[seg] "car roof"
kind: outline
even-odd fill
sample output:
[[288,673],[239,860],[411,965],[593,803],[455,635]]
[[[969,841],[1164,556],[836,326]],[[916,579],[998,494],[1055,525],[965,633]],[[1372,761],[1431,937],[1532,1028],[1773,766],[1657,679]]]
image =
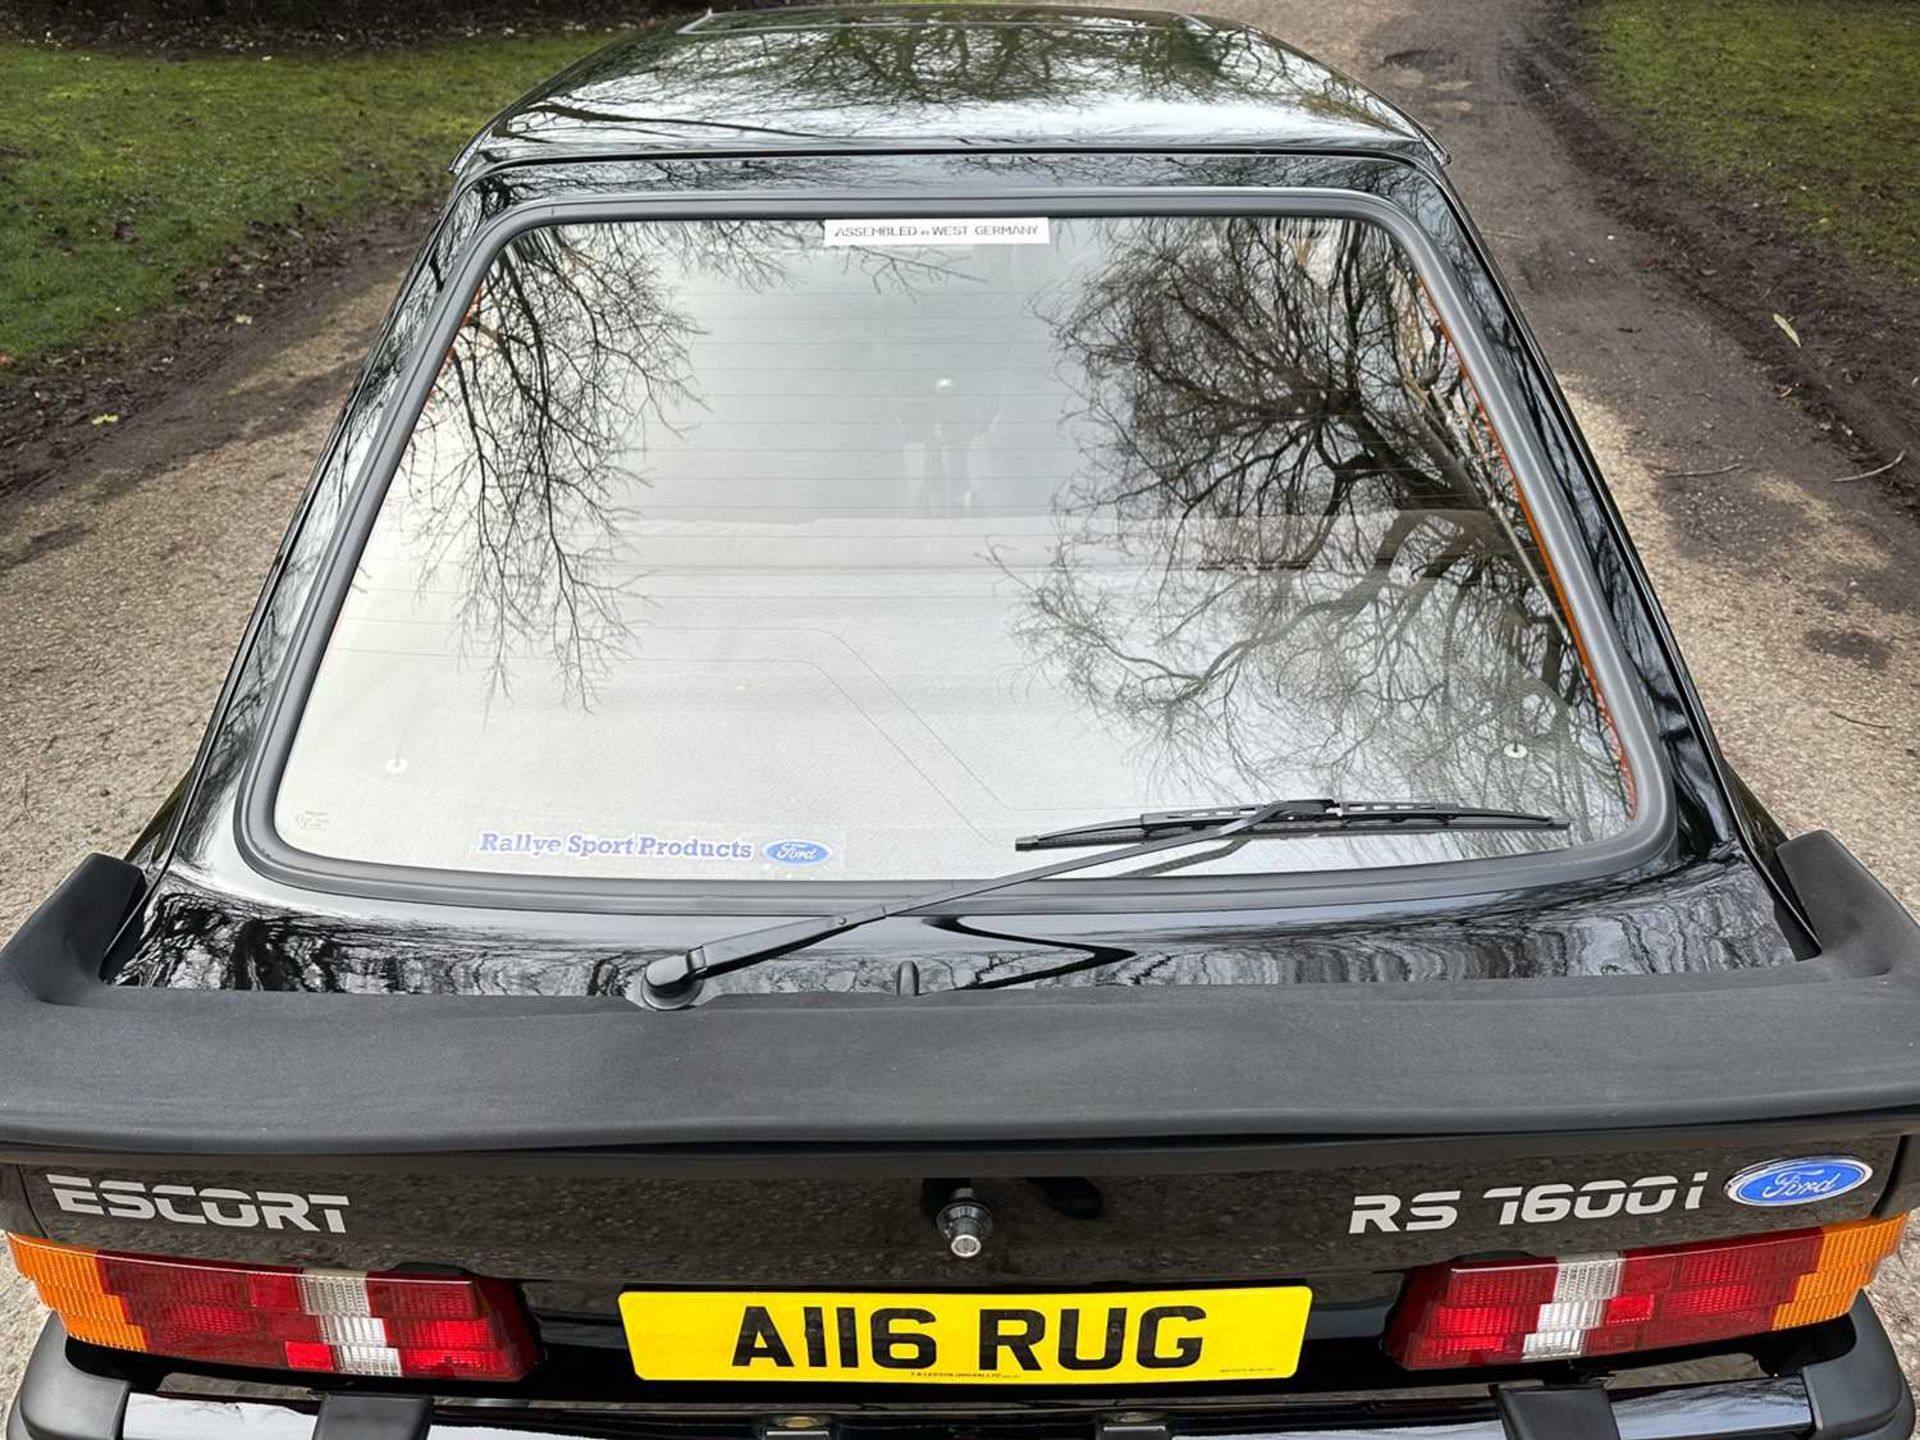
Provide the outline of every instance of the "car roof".
[[1357,82],[1248,27],[1181,14],[1103,9],[936,4],[815,7],[709,13],[691,21],[662,22],[585,58],[504,110],[470,142],[452,168],[464,174],[515,161],[637,155],[928,149],[1270,149],[1384,153],[1444,163],[1445,153],[1413,120]]

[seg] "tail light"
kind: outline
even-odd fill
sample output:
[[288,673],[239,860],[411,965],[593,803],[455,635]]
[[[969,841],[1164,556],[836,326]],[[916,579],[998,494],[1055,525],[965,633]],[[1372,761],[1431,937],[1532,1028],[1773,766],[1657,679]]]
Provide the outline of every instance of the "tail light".
[[508,1285],[496,1280],[250,1266],[121,1254],[9,1235],[13,1259],[76,1339],[103,1346],[216,1363],[375,1376],[461,1380],[515,1380],[532,1365],[534,1345],[525,1319]]
[[1386,1350],[1410,1369],[1492,1365],[1682,1346],[1810,1324],[1844,1314],[1883,1258],[1897,1247],[1906,1216],[1723,1241],[1645,1248],[1581,1257],[1455,1263],[1416,1271],[1388,1330]]

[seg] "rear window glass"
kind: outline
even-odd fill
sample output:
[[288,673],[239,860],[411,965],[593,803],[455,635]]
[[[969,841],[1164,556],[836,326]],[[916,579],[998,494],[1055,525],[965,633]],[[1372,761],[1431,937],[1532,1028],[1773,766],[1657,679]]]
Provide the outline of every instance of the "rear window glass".
[[1155,876],[1400,864],[1579,845],[1620,831],[1632,809],[1612,733],[1497,439],[1420,277],[1386,231],[1354,220],[1237,216],[998,220],[614,222],[537,228],[509,242],[480,285],[392,479],[305,704],[275,800],[278,832],[296,848],[336,859],[442,869],[705,882],[962,879],[1017,867],[1016,836],[1155,810],[1300,797],[1457,802],[1564,816],[1569,830],[1276,839],[1156,860]]

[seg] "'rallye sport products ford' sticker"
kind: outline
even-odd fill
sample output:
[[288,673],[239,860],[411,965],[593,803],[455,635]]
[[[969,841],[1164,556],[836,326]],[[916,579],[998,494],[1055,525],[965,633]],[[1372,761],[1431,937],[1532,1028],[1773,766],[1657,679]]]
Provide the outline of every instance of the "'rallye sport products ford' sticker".
[[817,841],[798,839],[788,839],[770,843],[762,847],[762,854],[768,861],[787,866],[811,866],[823,863],[831,858],[831,849]]
[[635,1291],[622,1294],[620,1306],[635,1372],[647,1380],[734,1380],[1050,1384],[1177,1383],[1291,1376],[1297,1366],[1312,1294],[1304,1285],[1090,1293],[850,1293],[726,1291]]
[[666,836],[642,832],[602,834],[577,830],[559,834],[522,830],[502,831],[483,829],[476,836],[473,848],[479,854],[540,856],[561,855],[579,858],[608,857],[728,859],[750,861],[755,858],[755,846],[748,840],[730,837]]
[[692,864],[737,866],[742,870],[784,870],[829,866],[840,850],[839,843],[786,830],[659,828],[626,830],[552,829],[485,827],[475,833],[470,850],[475,857],[492,860],[561,860],[601,862],[617,870],[623,861],[641,871]]

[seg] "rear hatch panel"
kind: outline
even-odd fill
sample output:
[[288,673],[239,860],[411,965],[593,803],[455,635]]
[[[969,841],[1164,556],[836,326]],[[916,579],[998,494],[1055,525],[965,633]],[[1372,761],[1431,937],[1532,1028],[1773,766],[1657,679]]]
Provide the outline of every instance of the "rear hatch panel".
[[[10,1167],[8,1227],[105,1250],[328,1269],[462,1271],[518,1282],[550,1352],[623,1349],[618,1296],[632,1288],[880,1290],[1080,1290],[1303,1283],[1314,1292],[1299,1383],[1313,1386],[1328,1343],[1360,1342],[1370,1358],[1409,1269],[1469,1256],[1571,1255],[1827,1224],[1872,1215],[1889,1195],[1904,1138],[1896,1132],[1839,1130],[1651,1141],[1624,1148],[1535,1141],[1532,1153],[1491,1153],[1469,1140],[1453,1158],[1416,1146],[1407,1160],[1342,1159],[1338,1147],[1298,1147],[1276,1168],[1240,1169],[1231,1153],[1169,1150],[1148,1166],[1114,1155],[1059,1156],[1062,1168],[1040,1176],[1020,1172],[1018,1159],[977,1155],[974,1175],[914,1173],[910,1158],[847,1157],[842,1175],[824,1155],[796,1174],[772,1158],[674,1165],[670,1160],[449,1157],[443,1164],[333,1168],[106,1163],[74,1157]],[[1810,1205],[1774,1209],[1734,1203],[1728,1182],[1747,1168],[1793,1155],[1845,1154],[1872,1168],[1868,1184]],[[992,1213],[992,1233],[978,1258],[955,1259],[935,1227],[933,1212],[963,1179]],[[624,1355],[571,1366],[604,1364],[625,1383],[631,1369]]]

